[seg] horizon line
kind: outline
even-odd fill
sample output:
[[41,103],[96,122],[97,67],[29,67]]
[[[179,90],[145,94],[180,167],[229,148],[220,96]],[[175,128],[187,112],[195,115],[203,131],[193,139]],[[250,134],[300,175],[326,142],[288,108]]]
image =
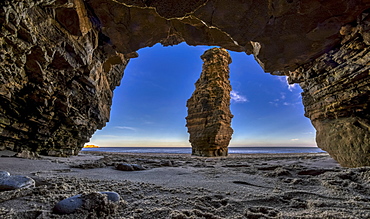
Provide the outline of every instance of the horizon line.
[[[192,146],[103,146],[95,145],[98,146],[100,148],[106,148],[111,147],[109,148],[115,147],[120,148],[118,147],[125,148],[160,148],[164,148],[168,147],[177,148],[192,148]],[[291,145],[283,145],[285,146],[280,145],[276,145],[274,146],[270,145],[267,145],[263,146],[228,146],[228,148],[237,148],[254,147],[315,147],[320,148],[316,145],[314,146],[304,145],[293,146]]]

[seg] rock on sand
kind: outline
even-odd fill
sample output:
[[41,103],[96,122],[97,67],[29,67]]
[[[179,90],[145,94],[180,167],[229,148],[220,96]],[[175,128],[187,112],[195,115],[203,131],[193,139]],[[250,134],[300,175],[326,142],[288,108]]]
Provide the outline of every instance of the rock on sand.
[[79,194],[65,199],[57,203],[53,208],[53,212],[59,214],[70,214],[76,212],[78,209],[83,210],[87,210],[87,211],[91,210],[110,211],[106,209],[115,208],[110,204],[114,203],[119,202],[120,198],[119,194],[115,192],[94,192],[87,194]]
[[138,164],[134,164],[120,163],[121,164],[117,164],[116,167],[117,170],[126,171],[135,171],[144,170],[146,169],[142,166]]
[[11,190],[13,190],[23,188],[27,188],[34,187],[35,185],[35,181],[31,178],[26,176],[16,175],[12,176],[6,171],[0,171],[0,191]]

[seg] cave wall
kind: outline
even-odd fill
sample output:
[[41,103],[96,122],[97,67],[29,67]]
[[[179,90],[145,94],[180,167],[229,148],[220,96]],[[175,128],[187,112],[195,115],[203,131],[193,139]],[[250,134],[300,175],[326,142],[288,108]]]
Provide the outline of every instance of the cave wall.
[[37,153],[49,155],[60,156],[77,154],[95,131],[102,128],[109,119],[110,109],[112,101],[112,91],[118,86],[123,75],[123,71],[129,60],[122,54],[115,52],[107,37],[101,34],[98,28],[87,18],[87,11],[82,0],[78,0],[71,4],[66,1],[28,1],[17,1],[9,3],[2,8],[0,15],[1,30],[0,35],[0,127],[0,149],[8,149],[25,153]]
[[236,1],[211,0],[189,1],[155,0],[147,1],[125,0],[25,0],[10,1],[6,0],[0,3],[0,72],[0,149],[7,149],[59,156],[76,154],[96,130],[104,127],[109,118],[113,89],[120,84],[124,69],[130,58],[134,58],[138,49],[160,43],[167,46],[185,42],[191,45],[217,45],[230,50],[253,54],[265,71],[275,75],[288,76],[291,83],[299,83],[303,89],[303,101],[306,116],[310,118],[317,131],[317,144],[345,166],[360,166],[369,165],[369,113],[368,109],[369,86],[368,59],[367,53],[369,44],[368,11],[370,0],[258,0]]
[[370,80],[370,32],[370,17],[368,12],[364,12],[357,21],[342,27],[340,33],[343,37],[339,46],[322,55],[314,60],[300,67],[296,70],[290,73],[288,80],[292,83],[299,83],[303,90],[302,97],[305,110],[305,116],[309,118],[317,131],[316,136],[316,141],[319,147],[325,150],[343,166],[353,167],[356,166],[370,166],[370,88],[369,84]]

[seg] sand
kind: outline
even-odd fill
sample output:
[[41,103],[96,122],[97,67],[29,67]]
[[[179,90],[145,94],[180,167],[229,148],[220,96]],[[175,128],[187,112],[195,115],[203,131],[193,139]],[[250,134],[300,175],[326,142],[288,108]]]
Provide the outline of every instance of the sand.
[[[69,158],[42,157],[33,160],[13,157],[0,157],[0,170],[8,171],[13,175],[26,175],[36,180],[36,188],[31,188],[0,192],[0,218],[178,218],[335,218],[370,218],[370,167],[354,168],[341,168],[327,153],[309,154],[233,154],[226,158],[203,158],[180,154],[140,154],[84,152]],[[68,215],[53,214],[52,209],[57,202],[74,195],[98,191],[115,191],[122,197],[115,211],[105,214],[94,211],[81,211]],[[119,163],[140,164],[147,169],[142,171],[118,171],[114,166]]]

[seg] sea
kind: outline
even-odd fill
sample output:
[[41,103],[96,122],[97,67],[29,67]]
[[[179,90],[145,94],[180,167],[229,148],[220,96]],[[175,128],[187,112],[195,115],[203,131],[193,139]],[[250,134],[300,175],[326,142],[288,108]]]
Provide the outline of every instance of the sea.
[[[266,154],[285,153],[326,153],[326,152],[317,147],[228,147],[228,154],[263,154],[268,153]],[[183,154],[191,154],[191,147],[101,147],[97,148],[83,148],[82,151],[92,151],[105,152],[126,153],[160,153]]]

